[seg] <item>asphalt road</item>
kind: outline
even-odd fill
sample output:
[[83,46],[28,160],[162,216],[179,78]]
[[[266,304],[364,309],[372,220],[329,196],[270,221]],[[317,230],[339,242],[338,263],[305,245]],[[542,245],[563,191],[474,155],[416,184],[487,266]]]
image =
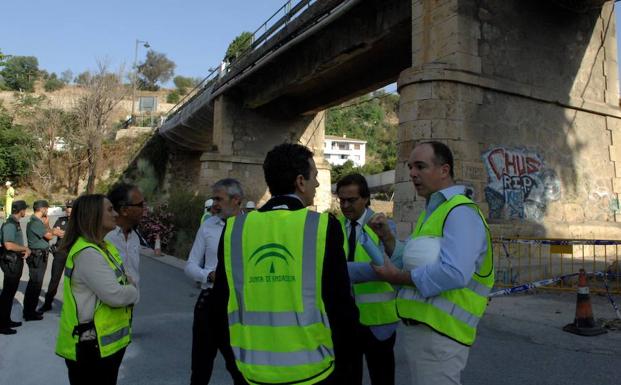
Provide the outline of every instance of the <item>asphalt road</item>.
[[[489,384],[518,385],[524,384],[615,385],[620,384],[621,350],[621,331],[614,331],[599,337],[580,337],[561,331],[563,325],[573,320],[575,307],[575,294],[552,294],[522,295],[494,299],[480,326],[479,338],[471,351],[469,364],[463,375],[464,385]],[[180,268],[161,263],[165,260],[176,262],[173,257],[158,258],[143,257],[141,269],[141,302],[136,306],[134,325],[134,342],[129,346],[120,371],[119,384],[189,384],[192,312],[198,289],[187,279]],[[66,369],[63,360],[53,354],[59,317],[60,301],[56,300],[52,313],[47,313],[43,321],[25,323],[14,336],[0,336],[0,385],[18,384],[29,385],[54,385],[67,384]],[[408,384],[409,375],[402,346],[397,343],[397,384]],[[595,317],[611,318],[615,315],[604,297],[592,296]],[[215,385],[232,383],[219,356],[211,383]],[[26,268],[13,310],[13,320],[21,320],[21,305],[27,279]],[[56,299],[63,297],[60,289]]]

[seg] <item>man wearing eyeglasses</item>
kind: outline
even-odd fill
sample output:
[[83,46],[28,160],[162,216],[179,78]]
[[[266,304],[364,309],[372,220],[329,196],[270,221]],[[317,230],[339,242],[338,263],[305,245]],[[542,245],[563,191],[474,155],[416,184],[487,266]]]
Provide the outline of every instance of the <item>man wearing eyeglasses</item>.
[[348,262],[354,295],[360,314],[358,328],[358,345],[354,352],[355,356],[352,360],[354,364],[352,384],[362,384],[363,372],[363,357],[366,358],[367,365],[372,385],[394,385],[395,371],[394,347],[399,319],[397,315],[395,303],[395,291],[389,283],[376,281],[356,283],[358,274],[354,267],[355,263],[363,263],[367,267],[371,259],[361,244],[365,237],[379,247],[380,242],[378,237],[373,230],[368,227],[367,222],[374,216],[374,212],[370,209],[370,192],[365,178],[356,172],[345,176],[338,181],[336,188],[342,214],[338,218],[344,233],[344,249]]
[[140,275],[139,270],[140,244],[140,239],[135,229],[142,219],[145,201],[143,195],[138,187],[130,184],[123,183],[116,186],[107,196],[118,214],[117,221],[117,227],[106,235],[105,239],[116,246],[123,261],[128,278],[139,288]]

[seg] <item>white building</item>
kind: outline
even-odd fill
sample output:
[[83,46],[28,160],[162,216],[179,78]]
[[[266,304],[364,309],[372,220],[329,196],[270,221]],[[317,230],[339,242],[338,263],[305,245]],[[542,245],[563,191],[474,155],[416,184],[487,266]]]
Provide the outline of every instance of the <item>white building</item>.
[[354,163],[355,166],[362,166],[365,164],[366,144],[367,142],[363,140],[348,138],[344,134],[342,137],[336,136],[326,135],[324,142],[324,158],[332,165],[341,165],[350,160]]

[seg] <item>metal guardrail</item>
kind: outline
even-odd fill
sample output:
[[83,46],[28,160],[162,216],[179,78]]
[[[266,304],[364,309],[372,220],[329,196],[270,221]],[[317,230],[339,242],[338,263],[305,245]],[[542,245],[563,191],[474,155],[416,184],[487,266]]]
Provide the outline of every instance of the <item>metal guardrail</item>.
[[311,5],[320,0],[288,0],[248,37],[251,41],[249,48],[244,51],[231,63],[225,64],[220,62],[216,67],[211,67],[208,75],[203,79],[165,114],[169,118],[172,116],[183,106],[193,100],[202,92],[214,84],[216,80],[233,67],[243,58],[260,47],[271,37],[282,29],[292,20],[304,11]]
[[[605,273],[600,276],[590,276],[591,291],[598,292],[605,292],[605,277],[611,292],[621,293],[621,241],[615,240],[544,239],[505,238],[493,239],[494,258],[497,287],[509,287],[544,279],[576,273],[582,268],[588,271]],[[576,280],[572,279],[560,280],[557,284],[545,287],[546,289],[571,291],[576,290]]]

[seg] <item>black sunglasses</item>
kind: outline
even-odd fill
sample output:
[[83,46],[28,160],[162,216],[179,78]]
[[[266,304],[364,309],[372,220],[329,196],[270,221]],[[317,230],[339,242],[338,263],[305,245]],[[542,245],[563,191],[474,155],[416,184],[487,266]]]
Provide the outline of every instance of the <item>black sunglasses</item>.
[[141,201],[141,202],[133,204],[124,204],[121,206],[126,207],[144,207],[145,203],[145,201]]

